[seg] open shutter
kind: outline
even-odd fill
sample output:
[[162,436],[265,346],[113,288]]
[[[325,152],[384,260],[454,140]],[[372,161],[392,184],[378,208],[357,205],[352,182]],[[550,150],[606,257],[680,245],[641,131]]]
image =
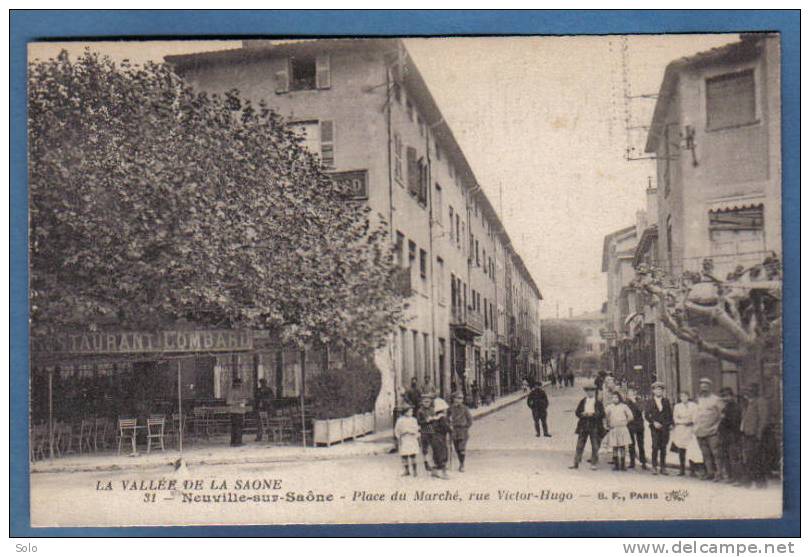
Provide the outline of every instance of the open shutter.
[[275,80],[276,86],[275,93],[280,94],[288,92],[290,87],[289,72],[289,60],[285,60],[283,68],[275,73]]
[[419,190],[420,176],[420,168],[417,159],[415,147],[407,147],[408,185],[409,193],[416,196]]
[[331,80],[330,57],[328,54],[323,55],[316,56],[316,87],[319,89],[327,89],[331,87]]
[[322,164],[327,167],[334,167],[335,165],[334,145],[335,133],[335,128],[334,121],[330,120],[325,120],[320,122],[321,152],[321,156]]

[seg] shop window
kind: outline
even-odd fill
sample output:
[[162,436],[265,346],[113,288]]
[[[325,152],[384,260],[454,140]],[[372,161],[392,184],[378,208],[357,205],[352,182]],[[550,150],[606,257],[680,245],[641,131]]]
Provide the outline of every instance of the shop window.
[[712,130],[720,129],[750,124],[756,122],[756,104],[755,81],[753,68],[745,71],[724,74],[706,80],[706,97],[707,129]]

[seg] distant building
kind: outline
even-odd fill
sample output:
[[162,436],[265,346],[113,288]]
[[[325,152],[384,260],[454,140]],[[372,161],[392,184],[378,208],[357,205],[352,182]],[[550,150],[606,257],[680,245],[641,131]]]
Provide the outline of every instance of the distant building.
[[596,311],[588,312],[557,320],[575,325],[581,330],[585,338],[583,347],[568,356],[568,369],[578,375],[590,377],[600,370],[604,369],[605,360],[607,352],[606,327],[606,315],[601,309]]
[[[781,180],[780,57],[778,36],[767,34],[744,34],[738,42],[671,62],[667,67],[657,100],[645,150],[655,155],[657,164],[657,221],[645,230],[634,255],[636,263],[653,263],[673,276],[699,269],[704,259],[710,258],[714,265],[714,275],[722,279],[739,265],[745,266],[760,263],[770,251],[781,255]],[[699,352],[694,345],[678,340],[658,323],[656,327],[658,374],[667,382],[671,392],[682,390],[694,392],[699,377],[711,377],[716,387],[731,386],[736,392],[748,382],[765,378],[740,378],[736,366]],[[718,329],[711,332],[715,341],[732,342]]]
[[[407,318],[377,359],[383,373],[383,384],[376,411],[379,425],[389,422],[398,397],[415,377],[420,384],[428,381],[446,397],[453,388],[468,389],[473,381],[496,395],[519,388],[521,377],[539,373],[540,331],[537,312],[541,294],[478,181],[417,68],[399,39],[337,39],[284,41],[247,40],[239,49],[168,57],[167,61],[196,88],[213,94],[235,89],[255,102],[264,100],[283,116],[333,175],[356,185],[357,196],[385,221],[402,271],[400,285],[408,300]],[[261,373],[285,375],[276,382],[286,386],[283,396],[295,396],[298,385],[292,378],[299,361],[292,356],[288,366],[284,355],[267,354],[267,359],[275,364],[261,366]]]

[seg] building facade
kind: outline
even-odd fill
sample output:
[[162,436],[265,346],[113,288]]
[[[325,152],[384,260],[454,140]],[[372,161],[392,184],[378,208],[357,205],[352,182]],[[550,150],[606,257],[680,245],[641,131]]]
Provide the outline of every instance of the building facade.
[[594,376],[598,371],[603,369],[606,362],[608,351],[608,342],[606,338],[606,314],[599,310],[571,316],[565,319],[559,319],[554,321],[563,321],[574,325],[582,331],[584,338],[584,346],[568,356],[568,370],[578,375],[588,377]]
[[521,377],[539,370],[540,336],[537,313],[542,294],[514,248],[494,208],[488,200],[418,70],[401,41],[394,39],[340,39],[281,42],[246,40],[240,49],[167,57],[167,62],[194,87],[213,94],[235,89],[256,103],[262,100],[284,117],[293,130],[300,133],[305,146],[320,156],[322,164],[337,179],[351,180],[372,210],[387,226],[401,272],[400,286],[407,297],[406,319],[376,359],[384,377],[376,411],[378,424],[388,424],[403,391],[415,377],[420,386],[428,383],[446,397],[453,388],[469,390],[475,381],[481,394],[496,396],[519,387]]
[[[737,267],[761,263],[769,253],[781,254],[781,178],[780,61],[778,36],[766,34],[747,34],[735,43],[671,62],[667,67],[657,100],[645,150],[655,156],[657,167],[657,221],[636,255],[637,263],[653,264],[673,277],[699,270],[704,259],[712,259],[715,276],[722,279]],[[667,377],[671,391],[683,390],[694,392],[699,377],[710,377],[716,386],[731,386],[736,392],[749,381],[761,378],[741,378],[736,366],[700,352],[691,344],[678,340],[659,324],[657,330],[658,366],[662,377]],[[709,329],[710,339],[721,342],[731,341],[721,331]]]

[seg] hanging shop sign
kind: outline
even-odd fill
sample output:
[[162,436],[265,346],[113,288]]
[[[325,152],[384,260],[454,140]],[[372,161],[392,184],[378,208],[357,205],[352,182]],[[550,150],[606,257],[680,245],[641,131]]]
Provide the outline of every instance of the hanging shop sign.
[[229,330],[164,330],[155,332],[106,332],[56,335],[48,337],[32,339],[32,351],[43,353],[90,354],[181,353],[196,352],[225,352],[253,350],[253,331]]

